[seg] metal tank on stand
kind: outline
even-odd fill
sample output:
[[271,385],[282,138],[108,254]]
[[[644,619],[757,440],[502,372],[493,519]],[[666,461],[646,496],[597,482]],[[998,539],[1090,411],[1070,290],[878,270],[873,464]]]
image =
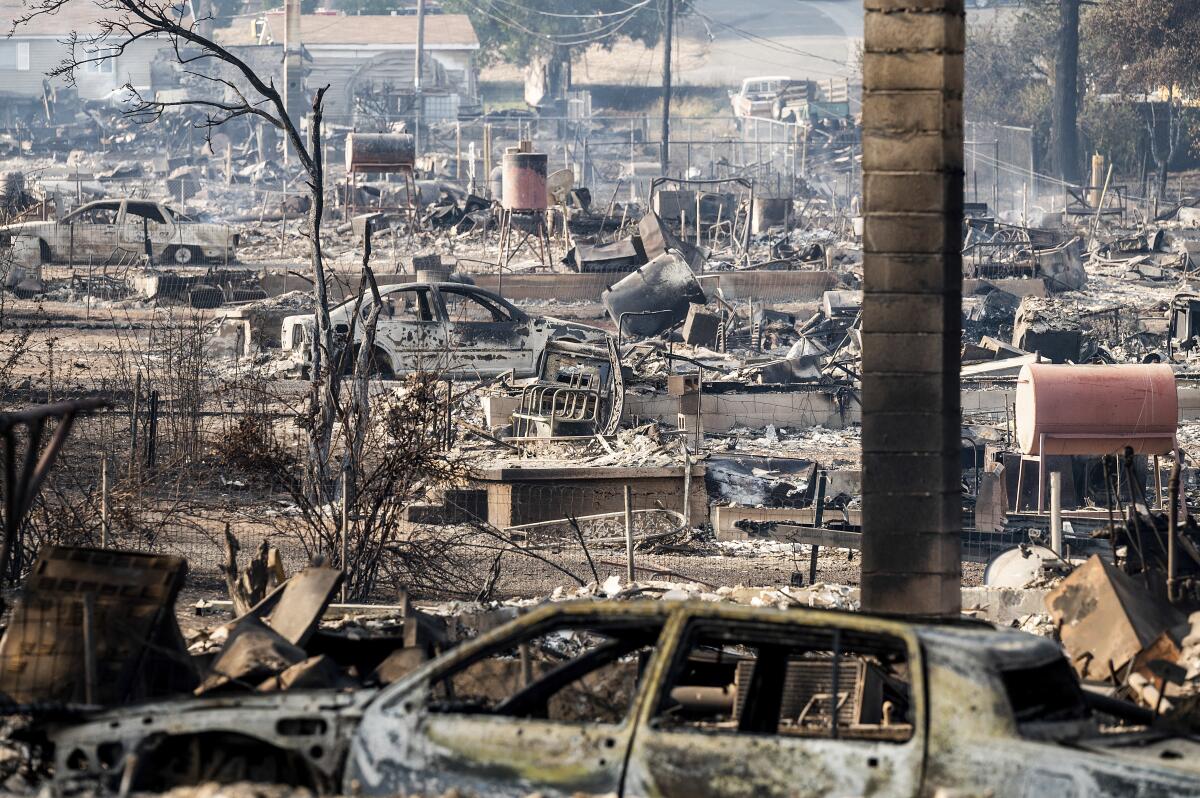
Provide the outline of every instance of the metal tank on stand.
[[[1017,491],[1019,505],[1026,462],[1038,463],[1038,513],[1043,511],[1046,492],[1046,457],[1054,455],[1106,455],[1122,453],[1128,446],[1135,454],[1153,456],[1156,483],[1161,481],[1157,457],[1177,451],[1178,398],[1174,371],[1167,364],[1078,365],[1032,364],[1023,367],[1018,378],[1014,404],[1017,442],[1021,453]],[[1156,485],[1159,499],[1162,485]]]
[[532,152],[532,141],[523,141],[516,147],[510,148],[504,153],[502,164],[501,207],[499,254],[499,266],[502,281],[503,271],[517,253],[527,246],[533,251],[535,247],[540,264],[550,269],[553,258],[546,217],[548,205],[547,182],[548,158],[545,153]]
[[[345,153],[346,170],[345,211],[347,219],[361,212],[370,211],[386,211],[403,213],[407,217],[410,228],[414,227],[420,210],[419,195],[416,185],[414,171],[416,155],[415,139],[412,135],[401,133],[365,133],[351,132],[346,136]],[[402,202],[385,207],[381,204],[377,206],[360,205],[357,201],[359,175],[366,173],[400,174],[403,182],[404,198]]]

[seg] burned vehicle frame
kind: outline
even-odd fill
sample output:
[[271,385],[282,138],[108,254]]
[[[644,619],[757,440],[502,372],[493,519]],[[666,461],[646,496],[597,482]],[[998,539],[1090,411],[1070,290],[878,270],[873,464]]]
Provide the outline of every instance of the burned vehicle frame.
[[[495,293],[457,282],[417,282],[382,286],[379,291],[383,305],[378,318],[371,360],[374,373],[384,377],[426,371],[464,378],[496,376],[510,371],[521,378],[534,375],[549,340],[601,344],[609,337],[603,330],[581,323],[529,315]],[[342,347],[353,329],[353,357],[345,359],[352,364],[366,337],[365,322],[374,310],[374,300],[354,296],[330,311],[331,323]],[[311,362],[316,321],[313,314],[285,317],[281,329],[281,344],[304,373]],[[357,308],[360,323],[352,323]]]
[[185,266],[233,260],[241,237],[225,224],[195,220],[171,207],[151,200],[113,198],[86,203],[57,220],[23,222],[0,227],[0,244],[11,248],[14,259],[28,266],[57,262],[72,263],[78,261],[104,263],[143,254],[154,262]]
[[[185,751],[202,751],[224,766],[202,773],[211,780],[287,771],[281,781],[353,794],[441,794],[447,790],[498,796],[610,793],[628,796],[932,795],[947,787],[962,795],[1195,795],[1200,786],[1195,743],[1154,726],[1150,712],[1083,691],[1058,646],[1051,641],[974,622],[916,623],[857,613],[804,609],[778,610],[709,602],[588,602],[546,604],[416,668],[384,688],[191,699],[112,710],[48,730],[60,786],[93,778],[130,787],[161,788],[183,782]],[[1104,715],[1146,724],[1134,730],[1100,734],[1098,707]],[[234,761],[238,751],[253,752],[254,763]]]

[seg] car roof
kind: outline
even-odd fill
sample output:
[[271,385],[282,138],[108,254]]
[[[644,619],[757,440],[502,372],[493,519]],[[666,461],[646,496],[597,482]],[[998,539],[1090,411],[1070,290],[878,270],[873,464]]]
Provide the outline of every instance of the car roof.
[[78,206],[71,211],[74,212],[90,208],[108,206],[119,208],[124,199],[104,198],[106,199],[93,200]]
[[386,293],[399,290],[421,288],[435,288],[439,290],[468,290],[480,293],[490,298],[499,299],[507,304],[512,304],[497,293],[472,284],[452,281],[414,281],[405,283],[387,284],[380,286],[380,293]]
[[909,628],[921,639],[936,638],[942,643],[953,645],[978,645],[993,640],[999,645],[1008,648],[1027,640],[1034,644],[1053,643],[1029,634],[998,629],[988,622],[966,616],[947,618],[913,618],[882,613],[869,613],[831,608],[797,607],[783,609],[772,607],[757,607],[738,603],[697,600],[641,600],[627,601],[577,599],[559,602],[548,602],[535,608],[528,614],[548,618],[555,615],[624,614],[636,615],[655,614],[668,615],[680,610],[711,616],[726,617],[732,620],[748,620],[757,616],[775,618],[784,616],[821,618],[825,620],[867,618]]
[[643,600],[625,601],[580,599],[560,602],[549,602],[534,609],[526,617],[528,623],[540,623],[558,616],[601,614],[636,616],[667,616],[680,610],[698,615],[744,621],[760,618],[794,617],[798,622],[808,618],[826,623],[866,618],[884,622],[898,632],[902,630],[912,633],[924,648],[935,648],[941,656],[956,660],[960,656],[976,661],[988,661],[998,670],[1034,667],[1063,658],[1061,648],[1054,641],[1025,632],[997,627],[988,622],[967,616],[948,618],[913,618],[882,613],[867,613],[840,609],[797,607],[784,609],[702,600]]

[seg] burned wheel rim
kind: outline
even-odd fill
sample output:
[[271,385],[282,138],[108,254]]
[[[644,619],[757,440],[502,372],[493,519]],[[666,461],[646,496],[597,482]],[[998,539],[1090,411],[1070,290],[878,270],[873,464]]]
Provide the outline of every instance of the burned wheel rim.
[[181,246],[173,249],[172,254],[172,258],[175,264],[180,265],[186,265],[191,263],[194,259],[194,254],[190,248]]

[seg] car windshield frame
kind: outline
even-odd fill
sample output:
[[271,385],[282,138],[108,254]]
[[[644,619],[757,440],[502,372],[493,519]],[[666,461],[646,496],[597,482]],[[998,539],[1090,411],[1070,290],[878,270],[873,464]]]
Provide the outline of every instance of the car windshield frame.
[[528,315],[502,297],[467,284],[455,285],[436,286],[443,313],[448,322],[452,321],[450,317],[449,310],[444,294],[464,297],[475,301],[486,308],[491,304],[508,313],[511,318],[507,321],[478,322],[482,323],[522,323],[528,320]]
[[84,213],[102,209],[105,210],[113,210],[116,215],[113,222],[114,225],[120,216],[122,201],[102,200],[98,200],[78,207],[67,214],[60,220],[60,223],[74,223]]

